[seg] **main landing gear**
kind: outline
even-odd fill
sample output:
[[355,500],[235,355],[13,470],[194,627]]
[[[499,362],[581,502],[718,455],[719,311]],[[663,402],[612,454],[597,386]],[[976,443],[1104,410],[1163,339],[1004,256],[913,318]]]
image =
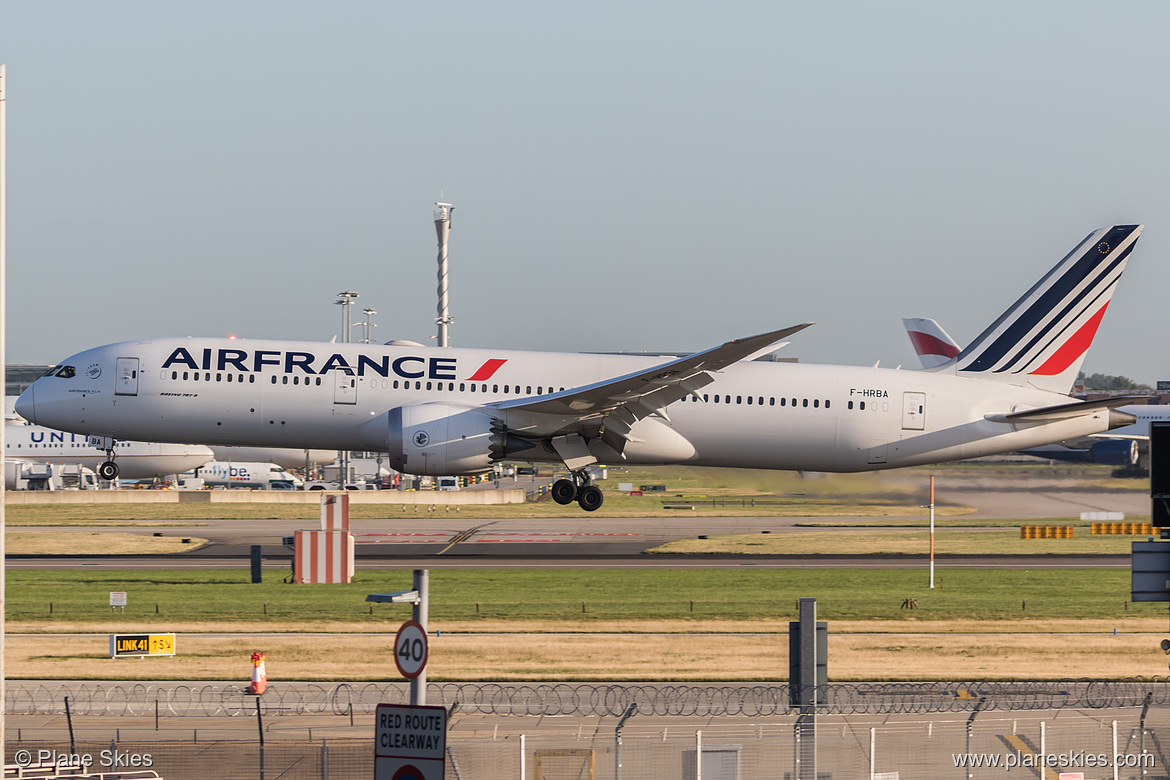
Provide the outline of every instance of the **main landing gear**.
[[603,494],[600,488],[592,484],[588,474],[583,470],[571,472],[571,479],[561,479],[554,482],[551,488],[551,496],[558,504],[567,505],[575,500],[584,511],[592,512],[600,508],[603,502]]

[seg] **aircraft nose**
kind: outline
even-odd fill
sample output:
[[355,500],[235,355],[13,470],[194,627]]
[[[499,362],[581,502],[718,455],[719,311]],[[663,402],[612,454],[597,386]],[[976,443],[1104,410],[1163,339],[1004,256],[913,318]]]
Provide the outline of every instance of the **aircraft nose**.
[[14,406],[16,413],[33,424],[36,424],[35,415],[34,390],[35,382],[34,385],[28,387],[16,400]]

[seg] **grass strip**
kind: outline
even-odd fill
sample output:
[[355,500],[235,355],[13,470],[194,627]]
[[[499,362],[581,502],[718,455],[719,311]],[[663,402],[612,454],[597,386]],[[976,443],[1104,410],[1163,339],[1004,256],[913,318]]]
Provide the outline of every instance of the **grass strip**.
[[131,533],[86,533],[78,531],[65,532],[6,533],[6,552],[12,555],[32,554],[41,555],[80,555],[101,554],[116,555],[139,554],[167,554],[187,551],[206,543],[206,539],[195,537],[184,537],[168,536],[157,537]]
[[[1129,604],[1130,573],[1123,569],[976,570],[936,568],[936,589],[930,590],[926,570],[759,569],[741,570],[654,569],[634,570],[431,570],[431,619],[470,627],[541,623],[554,631],[561,622],[604,628],[618,620],[634,631],[639,621],[746,622],[795,619],[797,598],[817,597],[819,617],[826,620],[941,621],[1118,619],[1165,616],[1165,604]],[[247,567],[238,570],[90,571],[22,570],[8,572],[7,618],[12,631],[43,630],[66,623],[75,631],[108,630],[123,625],[164,627],[178,623],[212,623],[261,627],[265,630],[307,630],[339,623],[376,629],[409,616],[409,606],[365,603],[366,594],[409,589],[410,571],[360,570],[349,585],[284,585],[281,571],[265,570],[265,582],[252,585]],[[126,590],[129,602],[124,612],[110,614],[108,593]]]
[[[788,644],[786,627],[774,633],[730,636],[486,635],[431,634],[428,674],[429,681],[701,681],[705,680],[776,681],[787,679]],[[354,681],[398,679],[392,655],[393,630],[375,636],[249,636],[219,637],[176,635],[176,657],[110,660],[107,636],[79,636],[64,645],[36,636],[9,636],[7,647],[8,674],[18,679],[248,680],[251,652],[265,651],[269,683],[291,680]],[[1075,677],[1117,678],[1158,674],[1165,658],[1151,635],[947,635],[906,633],[894,635],[838,635],[830,622],[828,673],[832,681],[1052,679]]]

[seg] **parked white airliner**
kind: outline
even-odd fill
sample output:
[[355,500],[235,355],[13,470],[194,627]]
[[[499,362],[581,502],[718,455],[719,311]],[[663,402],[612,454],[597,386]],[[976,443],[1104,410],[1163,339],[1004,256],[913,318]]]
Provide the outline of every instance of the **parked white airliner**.
[[[35,425],[9,424],[5,430],[5,455],[8,460],[20,460],[35,463],[51,463],[69,465],[81,465],[95,471],[109,459],[104,451],[91,445],[86,436],[54,430]],[[127,479],[148,479],[181,473],[212,461],[215,455],[209,447],[172,443],[156,443],[119,440],[116,445],[117,459],[121,477]]]
[[745,338],[677,359],[409,346],[181,338],[129,341],[78,352],[35,382],[18,400],[17,411],[32,421],[72,431],[124,438],[258,446],[386,451],[392,467],[407,474],[446,475],[480,472],[499,460],[564,462],[575,478],[554,483],[554,499],[595,510],[603,495],[588,479],[586,466],[601,461],[851,472],[940,462],[1023,449],[1128,424],[1133,418],[1110,411],[1113,402],[1078,402],[1067,395],[1142,227],[1118,224],[1091,233],[961,354],[931,371],[762,362],[750,360],[811,323]]
[[220,446],[212,446],[216,460],[226,462],[259,462],[272,463],[287,469],[293,469],[319,466],[333,462],[339,454],[335,451],[314,449],[310,450],[302,449]]

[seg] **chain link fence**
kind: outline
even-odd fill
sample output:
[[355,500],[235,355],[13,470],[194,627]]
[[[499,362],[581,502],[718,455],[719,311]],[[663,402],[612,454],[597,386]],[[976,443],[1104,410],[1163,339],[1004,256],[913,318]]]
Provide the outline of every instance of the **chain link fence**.
[[[257,706],[264,715],[371,713],[379,703],[408,704],[409,686],[400,683],[271,685],[262,697],[245,694],[245,686],[226,685],[66,683],[58,684],[8,682],[6,708],[9,714],[44,715],[64,714],[68,697],[72,713],[82,715],[237,716],[255,714]],[[764,685],[577,684],[532,684],[452,683],[428,685],[427,703],[449,707],[457,703],[461,712],[505,716],[621,716],[633,706],[636,714],[687,717],[747,716],[762,717],[792,713],[788,683]],[[978,705],[983,711],[1120,708],[1170,705],[1170,678],[1153,677],[1118,680],[1078,680],[1033,682],[865,683],[831,683],[822,687],[820,713],[941,713],[970,711]]]
[[[1160,724],[1143,723],[1144,712],[1129,711],[1106,720],[1063,711],[1038,717],[938,717],[900,721],[842,715],[819,718],[812,752],[802,747],[794,719],[708,724],[700,729],[669,724],[638,726],[636,717],[627,720],[620,736],[613,723],[572,736],[525,734],[496,738],[461,736],[457,727],[448,735],[445,780],[661,780],[672,777],[687,780],[914,780],[1058,777],[1060,772],[1081,772],[1085,778],[1151,780],[1168,777],[1166,750],[1170,747],[1170,721],[1163,710]],[[91,761],[91,770],[108,771],[113,756],[126,761],[135,756],[165,780],[318,780],[371,777],[374,771],[374,739],[184,742],[113,741],[68,743],[10,742],[7,756],[21,763],[37,754],[66,751]]]

